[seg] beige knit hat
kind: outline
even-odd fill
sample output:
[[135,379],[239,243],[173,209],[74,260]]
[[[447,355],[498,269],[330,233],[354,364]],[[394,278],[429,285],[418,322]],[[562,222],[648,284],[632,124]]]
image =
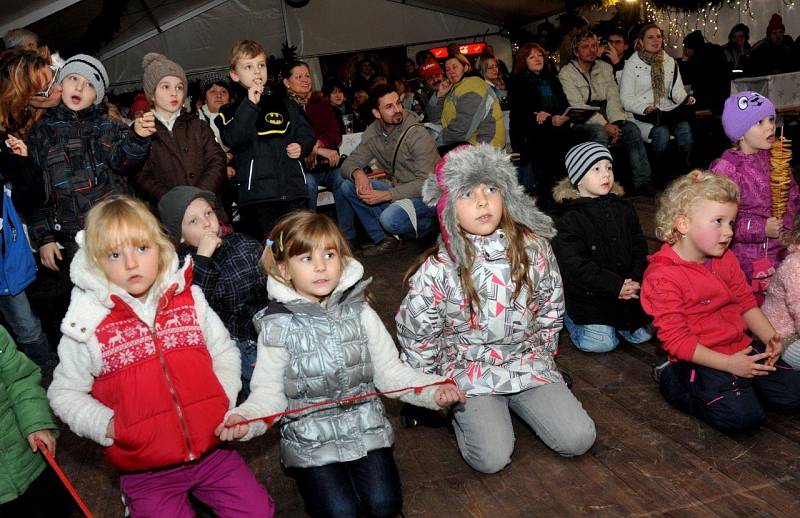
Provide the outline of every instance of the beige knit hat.
[[161,79],[167,76],[172,76],[177,77],[183,81],[184,87],[188,87],[187,77],[182,67],[162,54],[156,53],[149,53],[144,56],[142,61],[143,73],[143,89],[149,100],[154,96],[155,90]]

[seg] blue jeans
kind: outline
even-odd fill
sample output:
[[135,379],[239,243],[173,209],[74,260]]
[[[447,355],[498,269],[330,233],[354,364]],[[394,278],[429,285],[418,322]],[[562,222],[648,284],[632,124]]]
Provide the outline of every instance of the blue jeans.
[[[642,139],[640,129],[632,122],[628,121],[624,121],[621,125],[622,132],[621,141],[626,151],[634,185],[637,187],[652,182],[650,163],[648,159],[647,152]],[[575,130],[585,135],[587,139],[601,144],[605,146],[609,145],[610,137],[604,126],[597,124],[580,124],[575,126]]]
[[568,314],[564,314],[564,324],[568,331],[573,344],[579,349],[585,352],[594,352],[599,353],[612,351],[618,344],[617,332],[621,335],[630,343],[637,344],[645,342],[652,339],[653,335],[646,327],[642,327],[633,331],[617,330],[612,326],[596,324],[586,325],[579,325],[574,323],[571,319]]
[[325,187],[333,194],[335,205],[335,210],[337,222],[344,236],[348,239],[355,239],[356,235],[355,221],[355,217],[353,209],[349,203],[342,197],[341,186],[346,180],[341,176],[339,168],[320,172],[310,173],[306,175],[306,179],[309,196],[309,203],[308,208],[315,212],[317,208],[318,186],[321,185]]
[[304,502],[306,512],[313,517],[355,517],[364,515],[371,517],[394,517],[402,511],[402,497],[400,479],[391,448],[382,448],[368,452],[366,456],[354,461],[335,463],[316,467],[302,468],[289,468],[289,473],[295,479]]
[[680,149],[690,148],[693,144],[693,139],[690,125],[688,121],[683,121],[676,124],[670,128],[670,126],[654,126],[650,131],[649,136],[653,152],[657,154],[666,152],[668,148],[671,130],[675,137],[676,143]]
[[240,350],[241,364],[241,372],[242,386],[239,397],[243,400],[249,396],[250,392],[250,382],[252,377],[257,356],[257,343],[250,340],[235,340],[237,348]]
[[41,367],[45,366],[54,367],[57,363],[57,357],[50,349],[48,341],[39,319],[32,311],[24,291],[15,296],[7,295],[0,296],[0,311],[10,327],[20,349],[35,363]]
[[[384,240],[387,234],[399,236],[405,239],[417,239],[430,234],[437,222],[436,211],[434,207],[430,207],[419,197],[409,198],[415,207],[417,222],[417,229],[415,230],[406,211],[395,202],[386,202],[375,205],[368,205],[358,197],[354,181],[345,181],[341,186],[342,195],[348,201],[366,230],[371,241],[377,244]],[[373,190],[388,191],[392,186],[382,182],[371,180]]]
[[596,438],[595,424],[565,383],[549,383],[512,394],[492,394],[468,397],[465,403],[454,406],[454,429],[459,450],[467,464],[481,473],[496,473],[510,463],[515,441],[510,411],[515,413],[530,426],[543,442],[557,453],[565,457],[581,455],[590,449]]

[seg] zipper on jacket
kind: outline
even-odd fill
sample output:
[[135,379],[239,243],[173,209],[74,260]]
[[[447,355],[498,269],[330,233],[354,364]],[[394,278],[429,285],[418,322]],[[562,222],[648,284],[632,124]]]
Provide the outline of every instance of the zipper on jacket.
[[172,382],[166,367],[166,363],[163,354],[163,350],[159,341],[154,327],[150,329],[153,340],[158,352],[159,361],[166,381],[169,392],[175,406],[184,440],[188,453],[188,460],[193,462],[196,458],[192,448],[187,425],[186,426],[185,418]]
[[251,185],[252,177],[253,173],[254,159],[251,159],[249,171],[248,182],[247,190],[250,191],[251,189]]
[[304,183],[305,184],[307,185],[307,179],[306,174],[304,170],[304,168],[302,164],[302,161],[298,159],[297,162],[300,168],[300,171],[303,177]]

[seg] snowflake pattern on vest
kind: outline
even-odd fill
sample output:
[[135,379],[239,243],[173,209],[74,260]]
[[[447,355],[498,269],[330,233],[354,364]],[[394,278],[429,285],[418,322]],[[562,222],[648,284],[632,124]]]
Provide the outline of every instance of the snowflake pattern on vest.
[[181,305],[168,308],[157,315],[154,332],[127,307],[124,302],[118,301],[111,313],[96,329],[96,336],[100,344],[103,363],[101,374],[106,375],[157,356],[157,345],[164,351],[182,347],[195,347],[203,345],[202,331],[194,309],[193,305]]

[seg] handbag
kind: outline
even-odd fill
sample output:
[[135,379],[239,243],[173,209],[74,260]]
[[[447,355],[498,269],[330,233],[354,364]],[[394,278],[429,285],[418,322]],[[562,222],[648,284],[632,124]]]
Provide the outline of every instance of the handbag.
[[0,295],[10,295],[14,296],[20,293],[35,280],[37,267],[22,223],[16,211],[8,191],[4,189],[3,195],[2,228],[0,232],[0,243],[2,255],[2,268],[0,268]]

